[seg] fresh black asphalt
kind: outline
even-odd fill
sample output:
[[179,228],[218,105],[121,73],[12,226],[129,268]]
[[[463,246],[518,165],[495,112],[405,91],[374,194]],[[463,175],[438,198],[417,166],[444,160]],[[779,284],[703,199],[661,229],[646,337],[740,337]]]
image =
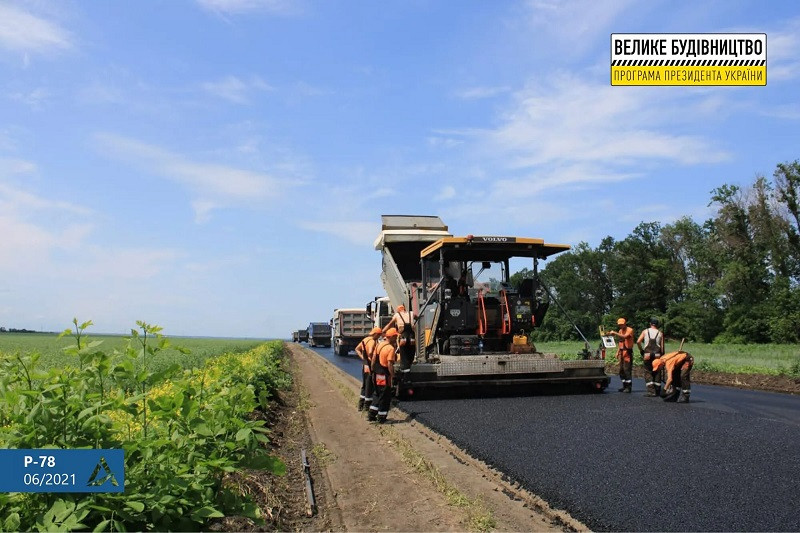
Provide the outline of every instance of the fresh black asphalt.
[[[645,398],[643,381],[634,379],[634,394],[617,393],[618,379],[614,378],[607,392],[601,394],[537,395],[513,397],[455,398],[401,402],[400,407],[412,416],[550,503],[552,507],[563,509],[596,531],[800,531],[800,509],[797,498],[800,493],[800,397],[694,384],[691,404],[664,403],[660,398]],[[324,349],[315,350],[351,374],[359,376],[359,362],[354,358],[341,358]]]

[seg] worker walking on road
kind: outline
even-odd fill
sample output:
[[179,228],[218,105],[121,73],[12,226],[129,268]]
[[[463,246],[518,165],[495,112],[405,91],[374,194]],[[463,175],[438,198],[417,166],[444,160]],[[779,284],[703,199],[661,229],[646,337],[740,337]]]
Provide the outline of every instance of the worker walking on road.
[[372,368],[374,386],[373,399],[368,412],[368,420],[382,423],[386,421],[391,404],[391,400],[393,391],[392,387],[394,378],[394,364],[397,359],[396,353],[399,332],[394,328],[390,328],[384,333],[385,339],[375,349]]
[[653,368],[657,371],[664,367],[666,381],[661,396],[665,401],[677,401],[677,403],[688,403],[691,390],[691,381],[690,376],[694,361],[692,356],[687,352],[680,350],[679,351],[668,353],[653,362]]
[[401,304],[397,308],[395,313],[389,323],[383,329],[384,335],[390,328],[394,328],[399,332],[400,362],[400,366],[401,372],[408,372],[414,359],[415,351],[413,325],[411,313],[405,309],[405,306]]
[[358,411],[368,410],[372,402],[373,388],[373,382],[371,374],[371,367],[375,349],[382,331],[380,327],[374,327],[370,332],[357,346],[355,350],[357,355],[362,361],[362,385],[358,405]]
[[634,333],[633,328],[629,327],[625,318],[620,318],[616,321],[620,329],[617,331],[610,331],[609,334],[619,337],[619,346],[617,354],[620,369],[619,373],[622,385],[618,392],[632,393],[632,363],[633,355]]
[[653,362],[664,354],[664,334],[658,329],[659,321],[655,318],[651,318],[649,327],[642,331],[637,341],[637,345],[640,353],[643,357],[643,366],[646,385],[646,391],[645,396],[650,397],[656,397],[659,393],[659,389],[661,385],[663,372],[660,366],[658,371],[654,371]]

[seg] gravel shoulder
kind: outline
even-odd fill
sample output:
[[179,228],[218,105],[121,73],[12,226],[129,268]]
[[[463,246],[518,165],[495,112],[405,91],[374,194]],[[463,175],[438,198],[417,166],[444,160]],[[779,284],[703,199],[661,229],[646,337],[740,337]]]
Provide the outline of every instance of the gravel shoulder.
[[505,481],[500,473],[469,456],[446,439],[411,419],[401,410],[393,408],[386,425],[371,424],[355,409],[359,385],[356,380],[309,350],[297,345],[287,344],[296,381],[295,387],[303,398],[304,409],[316,495],[320,501],[319,520],[302,520],[282,525],[297,530],[389,531],[584,531],[589,529],[565,513],[550,508],[543,500]]

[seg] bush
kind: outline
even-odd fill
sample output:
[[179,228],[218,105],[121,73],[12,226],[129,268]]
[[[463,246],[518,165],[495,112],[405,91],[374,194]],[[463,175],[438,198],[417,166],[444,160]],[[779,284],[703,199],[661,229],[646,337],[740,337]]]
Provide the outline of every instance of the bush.
[[43,372],[37,369],[38,354],[0,356],[0,445],[7,448],[80,447],[125,449],[126,493],[64,494],[42,493],[0,494],[0,528],[8,530],[68,530],[88,528],[122,530],[198,530],[211,518],[234,514],[260,520],[258,508],[223,481],[227,473],[246,468],[268,469],[278,474],[286,470],[282,463],[267,454],[263,445],[269,441],[264,420],[251,420],[250,413],[291,381],[282,366],[283,342],[277,341],[264,344],[242,354],[225,354],[207,361],[202,368],[181,371],[177,364],[152,372],[147,361],[168,344],[159,327],[139,321],[124,351],[107,354],[82,334],[91,322],[79,324],[74,320],[75,330],[65,331],[77,340],[67,351],[76,357],[77,366]]

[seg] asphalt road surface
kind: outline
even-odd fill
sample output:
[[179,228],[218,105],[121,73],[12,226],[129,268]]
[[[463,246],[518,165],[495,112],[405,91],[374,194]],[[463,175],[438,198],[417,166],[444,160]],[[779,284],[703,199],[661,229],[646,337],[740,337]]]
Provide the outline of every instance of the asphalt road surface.
[[[690,404],[665,403],[659,398],[644,398],[644,381],[635,378],[633,394],[616,393],[620,381],[615,376],[604,394],[540,395],[517,397],[460,398],[401,402],[400,407],[422,422],[558,508],[564,509],[596,531],[800,531],[800,512],[796,498],[800,492],[800,397],[693,384]],[[315,350],[354,376],[360,376],[356,357],[340,358],[327,349]]]

